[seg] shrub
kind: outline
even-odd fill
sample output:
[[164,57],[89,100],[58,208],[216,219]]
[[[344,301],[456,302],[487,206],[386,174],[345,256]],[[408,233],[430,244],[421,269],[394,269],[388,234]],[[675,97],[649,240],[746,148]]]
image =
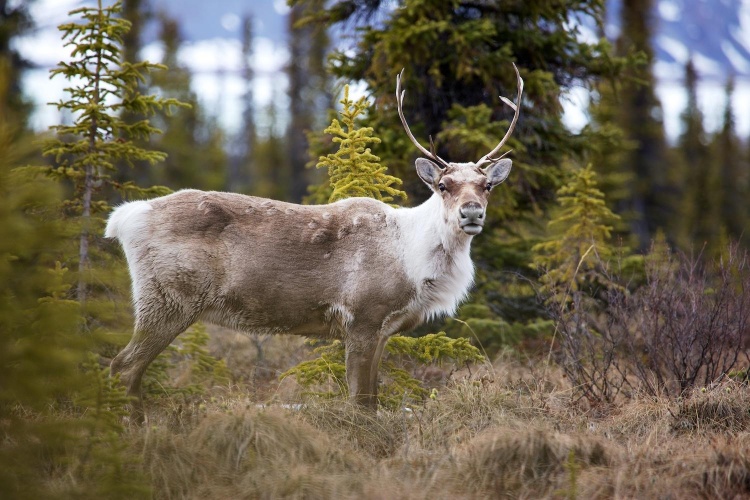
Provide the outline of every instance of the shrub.
[[634,332],[626,337],[628,353],[641,386],[651,395],[663,393],[675,397],[696,386],[706,386],[727,375],[736,365],[750,334],[750,265],[747,252],[732,244],[726,255],[706,265],[685,256],[679,258],[651,259],[647,262],[647,284],[617,311],[622,321],[633,317]]
[[206,389],[218,385],[225,386],[229,384],[229,373],[224,361],[213,356],[208,349],[209,336],[204,325],[199,323],[193,325],[151,363],[146,372],[143,384],[145,393],[156,395],[160,394],[173,395],[189,395],[204,394]]
[[623,390],[630,395],[634,389],[655,396],[664,395],[675,398],[696,387],[708,386],[728,375],[739,363],[750,334],[750,264],[747,253],[734,245],[730,246],[725,255],[706,265],[684,255],[674,256],[657,244],[645,259],[645,284],[631,293],[624,287],[609,289],[603,305],[592,304],[579,292],[572,293],[573,306],[569,312],[552,306],[561,340],[560,361],[570,379],[576,393],[594,404],[609,403]]
[[[439,364],[449,360],[459,365],[471,362],[477,362],[485,359],[476,347],[472,346],[467,338],[451,339],[443,331],[415,338],[398,335],[391,337],[386,345],[384,358],[381,363],[383,383],[379,392],[379,403],[386,407],[395,408],[405,403],[424,399],[429,393],[425,386],[407,370],[410,366]],[[301,363],[282,374],[281,379],[294,375],[299,384],[305,388],[308,394],[329,398],[347,394],[345,371],[344,346],[338,340],[332,343],[317,347],[314,351],[319,357]]]

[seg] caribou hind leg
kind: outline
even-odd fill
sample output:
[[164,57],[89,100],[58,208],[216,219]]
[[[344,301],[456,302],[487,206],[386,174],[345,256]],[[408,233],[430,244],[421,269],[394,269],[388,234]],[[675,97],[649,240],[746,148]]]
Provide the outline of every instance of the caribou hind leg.
[[128,395],[134,398],[134,407],[141,410],[141,384],[144,373],[153,360],[162,352],[182,333],[198,319],[198,312],[195,308],[188,309],[182,306],[180,301],[171,300],[167,302],[165,294],[149,294],[137,298],[135,302],[136,316],[136,322],[133,336],[128,344],[112,361],[110,369],[112,375],[119,374],[121,381],[126,388]]
[[120,380],[126,388],[129,396],[140,397],[140,388],[143,375],[148,367],[155,358],[169,346],[176,337],[187,329],[192,323],[185,322],[171,325],[158,332],[140,329],[136,329],[133,336],[127,346],[113,359],[110,369],[112,375],[120,374]]

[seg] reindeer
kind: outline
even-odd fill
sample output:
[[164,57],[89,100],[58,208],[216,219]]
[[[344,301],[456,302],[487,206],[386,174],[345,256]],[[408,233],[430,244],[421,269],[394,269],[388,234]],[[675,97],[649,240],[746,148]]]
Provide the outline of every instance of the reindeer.
[[429,152],[415,139],[403,114],[402,73],[397,76],[396,91],[398,113],[409,139],[425,157],[415,160],[417,175],[434,192],[428,200],[414,208],[395,208],[370,198],[350,198],[327,205],[305,206],[233,193],[184,190],[151,200],[126,203],[115,209],[108,219],[105,236],[118,239],[124,250],[132,281],[135,321],[133,339],[111,362],[111,374],[119,374],[129,394],[139,400],[141,380],[146,368],[173,340],[198,319],[253,334],[294,334],[344,340],[346,359],[346,374],[351,400],[371,409],[377,406],[377,372],[385,344],[394,333],[407,331],[432,318],[453,314],[473,283],[474,268],[470,255],[470,242],[483,228],[490,191],[509,176],[511,159],[494,158],[511,134],[519,117],[523,81],[514,63],[518,88],[518,104],[501,97],[515,112],[507,133],[493,150],[475,163],[448,163],[437,155],[433,143]]

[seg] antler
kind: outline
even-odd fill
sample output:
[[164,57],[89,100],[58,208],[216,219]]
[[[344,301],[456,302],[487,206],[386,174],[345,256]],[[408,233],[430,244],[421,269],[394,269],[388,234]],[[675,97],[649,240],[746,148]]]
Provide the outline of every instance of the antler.
[[421,151],[423,155],[435,161],[443,168],[447,167],[448,163],[436,154],[434,144],[430,136],[431,151],[429,151],[425,148],[416,140],[409,127],[403,113],[403,102],[405,91],[401,91],[401,78],[405,69],[402,70],[397,77],[396,92],[398,112],[402,123],[408,136],[414,145]]
[[[508,99],[502,96],[499,96],[504,103],[514,109],[515,113],[508,130],[505,135],[496,147],[489,153],[481,158],[475,165],[480,168],[483,164],[495,162],[500,158],[495,159],[493,156],[498,153],[512,133],[520,114],[521,101],[524,83],[514,62],[513,67],[517,76],[518,96],[518,101],[516,105]],[[506,153],[500,157],[505,156]]]

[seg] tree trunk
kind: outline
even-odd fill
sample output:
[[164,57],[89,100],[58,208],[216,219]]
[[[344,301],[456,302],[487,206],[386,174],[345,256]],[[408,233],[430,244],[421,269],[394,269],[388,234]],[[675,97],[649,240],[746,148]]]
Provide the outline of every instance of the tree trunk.
[[91,211],[91,203],[94,180],[93,166],[87,165],[85,169],[84,188],[82,201],[81,228],[79,248],[79,274],[77,294],[78,301],[83,305],[86,299],[87,284],[85,275],[90,266],[89,251],[89,242]]
[[[82,197],[81,230],[79,248],[79,271],[77,295],[78,300],[82,307],[86,304],[87,286],[85,275],[90,267],[89,247],[91,212],[91,204],[95,179],[94,165],[89,161],[85,165],[84,183]],[[94,74],[94,82],[92,93],[91,103],[95,108],[100,102],[100,78],[103,67],[102,47],[97,47],[96,52],[96,66]],[[97,148],[98,119],[94,114],[88,133],[89,155],[93,155]],[[98,0],[99,15],[102,16],[102,7],[101,0]]]

